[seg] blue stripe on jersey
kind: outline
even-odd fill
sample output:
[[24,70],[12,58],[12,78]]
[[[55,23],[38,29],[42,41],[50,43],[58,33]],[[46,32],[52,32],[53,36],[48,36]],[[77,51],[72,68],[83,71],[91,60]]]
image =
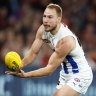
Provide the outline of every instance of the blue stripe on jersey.
[[66,58],[71,65],[72,67],[72,72],[74,73],[78,73],[79,72],[77,63],[76,63],[72,57],[68,55],[67,54]]
[[61,62],[63,63],[63,67],[66,74],[69,74],[68,69],[65,62]]

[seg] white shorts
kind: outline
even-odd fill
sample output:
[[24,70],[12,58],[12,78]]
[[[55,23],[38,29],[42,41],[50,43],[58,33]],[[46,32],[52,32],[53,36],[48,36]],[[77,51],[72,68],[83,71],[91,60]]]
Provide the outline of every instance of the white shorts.
[[66,78],[62,78],[62,76],[60,76],[59,81],[59,83],[56,88],[59,89],[64,85],[67,84],[68,85],[73,89],[78,92],[82,94],[85,94],[93,79],[93,75],[91,71],[89,75],[88,73],[88,76],[82,76],[82,74],[76,74],[75,76],[75,73],[72,77],[71,75],[71,78],[66,77],[68,78],[64,79]]

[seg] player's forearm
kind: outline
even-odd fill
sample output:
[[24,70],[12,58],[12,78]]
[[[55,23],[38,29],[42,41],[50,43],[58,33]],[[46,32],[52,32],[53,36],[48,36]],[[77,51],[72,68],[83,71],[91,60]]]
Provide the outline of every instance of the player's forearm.
[[38,54],[33,53],[29,53],[23,58],[22,63],[22,68],[30,64],[32,64],[32,63],[36,58]]
[[53,71],[49,69],[51,68],[46,67],[42,68],[41,68],[37,70],[33,71],[31,71],[26,73],[25,72],[26,76],[25,78],[36,77],[41,77],[50,75]]
[[26,78],[31,77],[40,77],[49,75],[54,72],[56,68],[60,65],[64,58],[63,56],[62,58],[58,56],[56,52],[54,52],[51,56],[50,58],[47,66],[43,68],[41,68],[37,70],[25,73],[26,74]]
[[11,74],[19,77],[24,78],[36,77],[40,77],[49,75],[54,72],[55,69],[60,65],[64,58],[65,57],[59,56],[57,52],[54,52],[51,56],[49,60],[48,65],[46,67],[42,68],[32,71],[26,73],[22,70],[20,70],[20,73],[15,73],[13,72],[9,73],[11,72],[7,72],[7,74]]

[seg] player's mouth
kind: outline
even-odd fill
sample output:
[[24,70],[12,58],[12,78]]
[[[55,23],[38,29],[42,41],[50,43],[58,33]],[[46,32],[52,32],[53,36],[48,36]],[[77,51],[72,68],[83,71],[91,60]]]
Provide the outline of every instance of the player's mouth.
[[46,28],[50,27],[50,25],[44,25],[45,29]]

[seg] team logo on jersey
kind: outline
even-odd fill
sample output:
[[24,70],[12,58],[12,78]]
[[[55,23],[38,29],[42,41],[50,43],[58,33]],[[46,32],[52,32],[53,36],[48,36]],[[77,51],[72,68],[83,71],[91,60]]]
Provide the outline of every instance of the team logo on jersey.
[[48,39],[44,39],[44,42],[47,43],[51,43]]
[[77,82],[80,82],[80,79],[76,78],[73,79]]

